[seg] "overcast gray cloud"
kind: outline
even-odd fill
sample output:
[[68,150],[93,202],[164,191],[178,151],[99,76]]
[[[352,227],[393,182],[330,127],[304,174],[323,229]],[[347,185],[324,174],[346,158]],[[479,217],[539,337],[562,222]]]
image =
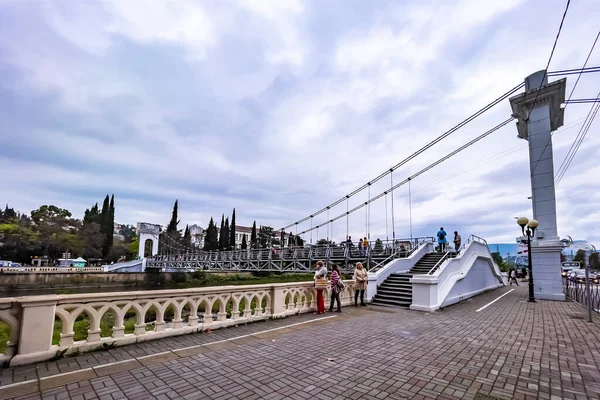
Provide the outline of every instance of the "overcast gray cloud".
[[[341,8],[337,2],[254,1],[208,2],[0,2],[0,194],[0,200],[26,212],[49,202],[69,209],[77,216],[107,193],[115,193],[118,223],[167,222],[175,199],[179,199],[182,222],[203,225],[236,207],[238,224],[268,224],[278,228],[303,218],[372,179],[545,65],[564,9],[563,2],[547,2],[541,11],[538,3],[514,0],[493,2],[352,2]],[[484,236],[491,241],[512,241],[519,234],[513,216],[531,214],[527,143],[516,138],[513,123],[411,182],[413,235],[433,235],[438,227]],[[597,161],[600,139],[593,126],[557,192],[560,234],[599,243],[600,195],[593,180],[600,172]],[[550,69],[580,68],[597,33],[600,8],[594,1],[572,3]],[[510,116],[508,100],[393,173],[397,183]],[[381,200],[371,206],[371,237],[406,237],[410,234],[408,191],[406,185],[394,193],[394,226],[391,214],[392,197]],[[557,169],[578,132],[590,105],[569,105],[564,126],[554,136],[555,161]],[[574,98],[595,97],[600,89],[600,76],[583,75]],[[364,237],[366,214],[363,209],[349,218],[350,234]],[[320,238],[328,233],[339,241],[346,233],[346,220],[340,220],[331,229],[319,228]],[[390,187],[388,177],[372,186],[372,196]],[[349,200],[349,208],[368,200],[366,191]],[[600,64],[599,48],[589,61],[589,66]],[[331,218],[346,211],[345,203],[330,212]],[[312,222],[321,224],[327,217],[323,215]],[[568,92],[576,79],[568,77]]]

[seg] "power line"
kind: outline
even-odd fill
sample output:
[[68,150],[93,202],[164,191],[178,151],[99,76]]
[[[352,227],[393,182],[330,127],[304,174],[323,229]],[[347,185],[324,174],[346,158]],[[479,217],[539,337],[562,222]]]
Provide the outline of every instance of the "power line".
[[395,170],[413,159],[431,147],[452,134],[493,107],[509,97],[524,86],[524,83],[521,83],[499,97],[472,115],[438,137],[397,164],[385,172],[348,194],[328,206],[323,208],[316,212],[284,227],[278,230],[286,230],[291,227],[307,221],[342,203],[371,185],[380,180]]
[[[581,69],[582,72],[584,70],[589,60],[597,42],[600,36],[600,31],[599,31],[589,51],[583,66]],[[542,151],[531,173],[533,174],[537,167],[547,148],[551,142],[552,138],[552,132]],[[581,73],[580,73],[571,91],[567,100],[564,108],[560,112],[564,113],[568,104],[572,97],[581,77]]]
[[[574,141],[572,145],[560,166],[555,178],[557,186],[559,184],[572,162],[579,148],[591,126],[600,108],[600,103],[593,104],[580,131]],[[597,99],[600,100],[600,93],[599,91]]]
[[421,170],[393,186],[390,189],[383,192],[372,198],[367,202],[365,202],[329,220],[301,232],[300,234],[306,233],[326,224],[330,224],[357,211],[371,203],[383,197],[387,198],[387,194],[391,192],[392,196],[394,190],[403,185],[445,161],[482,139],[488,136],[514,120],[512,116],[506,120],[462,146]]

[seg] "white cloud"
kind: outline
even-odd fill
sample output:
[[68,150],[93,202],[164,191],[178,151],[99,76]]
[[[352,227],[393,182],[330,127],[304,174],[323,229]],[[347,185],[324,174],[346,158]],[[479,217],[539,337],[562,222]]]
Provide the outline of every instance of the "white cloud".
[[[80,3],[67,7],[56,2],[31,11],[24,6],[0,6],[13,21],[0,27],[0,34],[11,39],[0,42],[0,67],[8,78],[0,82],[0,105],[7,105],[2,116],[11,130],[1,135],[11,138],[10,151],[0,151],[0,168],[15,171],[0,184],[7,201],[26,212],[44,202],[61,203],[78,214],[108,193],[115,192],[121,222],[166,222],[173,201],[178,197],[183,221],[205,225],[208,218],[237,208],[240,221],[282,226],[312,213],[381,173],[529,75],[545,66],[563,7],[550,4],[540,16],[535,4],[517,2],[406,3],[390,2],[377,7],[356,3],[342,9],[330,2],[239,2],[235,3],[137,2]],[[422,235],[440,224],[497,240],[514,241],[514,215],[530,213],[526,142],[517,139],[514,123],[411,182],[413,232]],[[599,139],[589,134],[569,172],[557,190],[560,234],[599,241],[599,235],[582,221],[597,221],[598,214],[591,205],[599,200],[588,179],[600,171],[588,160]],[[578,17],[600,17],[594,8],[582,2],[572,6],[551,69],[579,67],[587,54],[595,27],[574,23]],[[394,173],[397,183],[508,117],[511,109],[506,101]],[[576,105],[568,107],[564,128],[554,138],[557,166],[566,153],[588,108]],[[408,191],[405,185],[394,194],[396,236],[408,236]],[[383,199],[371,207],[372,235],[386,236],[386,216]],[[580,83],[575,98],[596,96],[598,78],[587,74]],[[358,238],[366,232],[363,209],[348,220],[349,233]],[[338,241],[347,232],[344,218],[332,227]],[[388,177],[372,186],[372,196],[390,187]],[[366,192],[349,201],[349,208],[367,200]],[[345,203],[330,212],[330,218],[346,211]],[[388,210],[387,236],[391,236],[391,217]],[[589,64],[600,62],[598,51]],[[312,222],[321,223],[327,216],[323,215]]]

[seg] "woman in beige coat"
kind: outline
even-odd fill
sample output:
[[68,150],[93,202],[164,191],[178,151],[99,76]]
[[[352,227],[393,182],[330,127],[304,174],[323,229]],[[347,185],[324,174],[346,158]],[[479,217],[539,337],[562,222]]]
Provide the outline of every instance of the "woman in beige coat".
[[359,261],[356,265],[353,278],[355,282],[355,306],[358,306],[358,297],[360,292],[361,306],[367,306],[364,302],[364,294],[367,287],[367,273],[363,266]]

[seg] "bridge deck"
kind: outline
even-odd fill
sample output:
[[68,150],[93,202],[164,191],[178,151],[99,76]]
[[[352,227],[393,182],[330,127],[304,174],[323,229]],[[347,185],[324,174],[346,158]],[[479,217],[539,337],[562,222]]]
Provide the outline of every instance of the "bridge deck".
[[173,399],[177,398],[248,399],[391,399],[416,398],[473,399],[485,393],[503,399],[600,398],[600,322],[588,323],[582,317],[585,313],[577,303],[540,301],[536,304],[526,303],[527,288],[522,286],[481,311],[477,310],[512,288],[502,288],[432,314],[420,313],[403,309],[368,307],[345,307],[342,314],[306,315],[258,323],[206,333],[175,337],[29,366],[0,370],[0,398],[39,399]]

